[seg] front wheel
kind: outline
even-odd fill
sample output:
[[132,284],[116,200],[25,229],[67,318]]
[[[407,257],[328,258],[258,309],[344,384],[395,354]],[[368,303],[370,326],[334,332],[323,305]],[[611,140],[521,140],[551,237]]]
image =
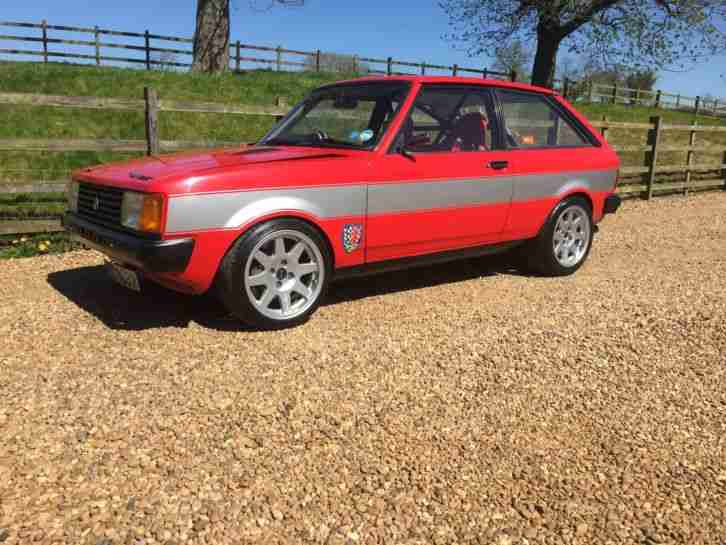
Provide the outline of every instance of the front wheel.
[[592,212],[589,203],[581,197],[572,197],[561,202],[555,209],[536,239],[530,242],[526,248],[528,266],[536,272],[548,276],[563,276],[571,274],[578,270],[585,262],[591,249],[593,232]]
[[250,325],[265,329],[278,329],[303,323],[317,309],[325,294],[330,276],[332,260],[326,243],[314,228],[301,221],[283,219],[269,221],[254,228],[238,240],[223,261],[218,279],[219,291],[223,303],[231,313]]

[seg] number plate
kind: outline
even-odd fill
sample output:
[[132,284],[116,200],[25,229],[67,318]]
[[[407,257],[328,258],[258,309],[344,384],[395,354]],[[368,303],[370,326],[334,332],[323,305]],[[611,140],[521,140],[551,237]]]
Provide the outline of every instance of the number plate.
[[138,274],[134,271],[114,263],[110,263],[107,268],[112,279],[117,283],[133,291],[140,292],[141,290]]

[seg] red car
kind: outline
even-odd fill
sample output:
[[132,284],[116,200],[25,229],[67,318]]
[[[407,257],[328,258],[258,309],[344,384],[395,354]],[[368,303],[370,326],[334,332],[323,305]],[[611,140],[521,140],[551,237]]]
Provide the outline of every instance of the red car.
[[110,258],[112,275],[125,285],[138,290],[140,276],[181,292],[201,294],[214,285],[228,309],[242,320],[257,327],[274,328],[301,323],[317,309],[332,279],[506,250],[519,246],[529,268],[541,275],[569,275],[578,269],[588,257],[596,225],[607,213],[616,212],[621,200],[614,194],[619,160],[607,143],[569,103],[549,90],[516,83],[451,77],[371,77],[324,86],[310,93],[254,147],[148,158],[76,171],[69,188],[69,210],[63,219],[66,229]]

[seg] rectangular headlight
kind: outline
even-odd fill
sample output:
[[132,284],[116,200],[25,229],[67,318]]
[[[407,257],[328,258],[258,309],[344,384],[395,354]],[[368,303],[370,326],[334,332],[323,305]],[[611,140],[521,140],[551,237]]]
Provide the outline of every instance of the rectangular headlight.
[[130,191],[124,193],[122,202],[121,219],[122,225],[128,228],[140,231],[156,233],[161,232],[161,226],[163,206],[163,196],[156,194],[147,194]]
[[79,183],[71,180],[67,183],[66,192],[67,202],[69,211],[73,212],[77,212],[78,207],[78,203]]

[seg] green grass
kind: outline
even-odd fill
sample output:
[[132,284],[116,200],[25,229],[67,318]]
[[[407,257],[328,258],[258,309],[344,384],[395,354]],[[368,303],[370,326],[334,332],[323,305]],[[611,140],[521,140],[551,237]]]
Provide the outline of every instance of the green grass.
[[71,241],[63,232],[57,233],[43,233],[35,235],[30,235],[0,236],[0,259],[5,259],[23,257],[30,257],[38,255],[51,254],[57,254],[76,249],[80,249],[81,245]]
[[[162,99],[244,104],[273,105],[277,97],[282,97],[290,104],[294,104],[317,86],[350,76],[346,75],[308,72],[295,73],[260,70],[237,74],[230,73],[214,75],[142,70],[137,69],[20,62],[0,62],[0,92],[7,92],[142,99],[145,85],[153,87]],[[48,107],[0,105],[0,138],[73,138],[144,139],[144,113]],[[163,140],[218,140],[236,142],[254,142],[272,126],[274,119],[268,116],[242,116],[167,112],[160,115],[159,132]],[[132,157],[134,154],[84,152],[55,153],[14,151],[0,153],[0,180],[13,181],[65,178],[69,171],[89,165]]]
[[649,123],[652,116],[661,116],[665,123],[690,125],[695,121],[700,125],[725,125],[724,120],[702,115],[696,116],[692,113],[665,109],[659,109],[636,106],[618,105],[595,103],[576,103],[576,108],[591,120],[596,121],[602,120],[605,115],[609,121],[640,123]]

